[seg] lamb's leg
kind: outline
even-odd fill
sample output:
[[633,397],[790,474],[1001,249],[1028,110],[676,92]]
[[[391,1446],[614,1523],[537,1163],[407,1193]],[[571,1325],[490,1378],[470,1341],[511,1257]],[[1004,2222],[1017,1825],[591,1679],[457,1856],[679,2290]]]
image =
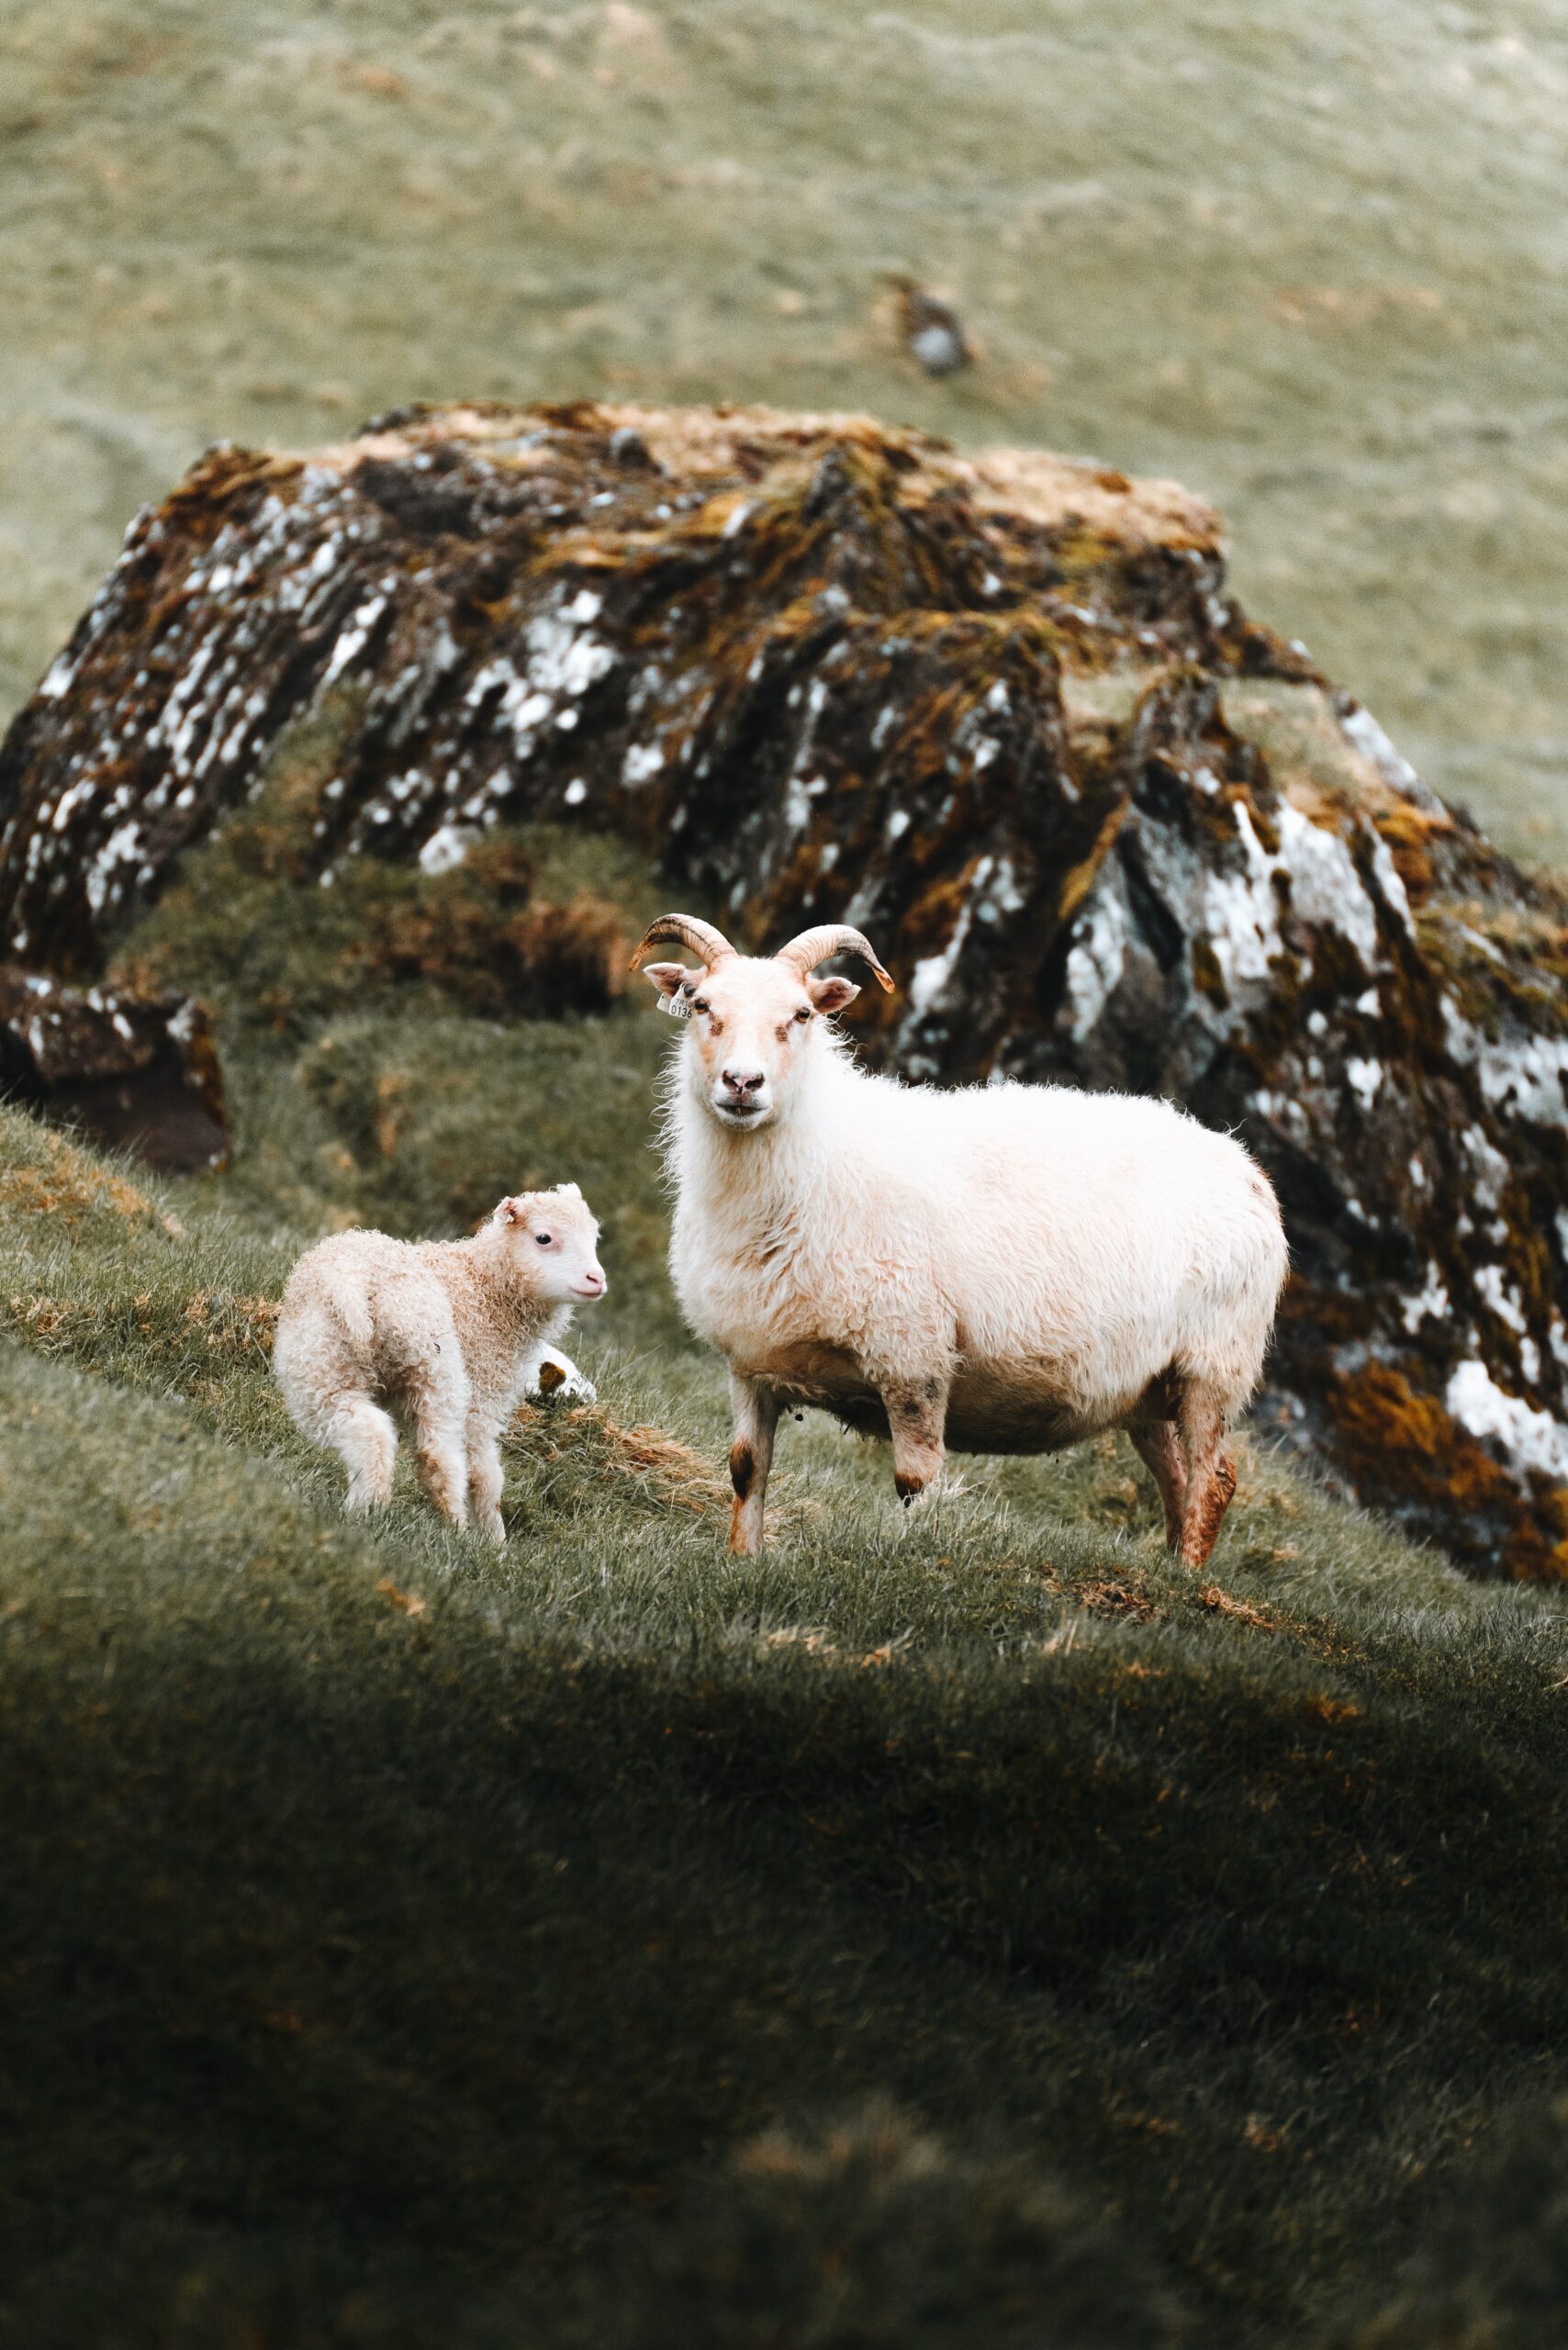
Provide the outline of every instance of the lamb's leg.
[[386,1502],[392,1491],[398,1440],[396,1427],[389,1415],[363,1393],[342,1394],[327,1418],[323,1431],[327,1441],[339,1455],[350,1473],[344,1506],[351,1513],[360,1514]]
[[459,1529],[466,1528],[466,1492],[469,1475],[466,1443],[470,1400],[466,1378],[455,1358],[442,1352],[409,1381],[408,1393],[415,1426],[417,1467],[424,1488],[435,1506]]
[[730,1387],[734,1422],[734,1438],[729,1462],[734,1498],[729,1549],[733,1555],[752,1556],[760,1551],[763,1542],[765,1495],[771,1462],[779,1404],[772,1391],[731,1371]]
[[488,1417],[472,1412],[469,1417],[466,1440],[469,1498],[479,1531],[497,1546],[504,1546],[507,1533],[499,1506],[504,1479],[497,1430]]
[[1178,1427],[1186,1472],[1186,1488],[1182,1515],[1180,1555],[1184,1563],[1196,1571],[1207,1563],[1237,1484],[1236,1464],[1224,1445],[1226,1415],[1212,1393],[1193,1385],[1182,1397]]
[[940,1479],[945,1460],[945,1429],[949,1382],[935,1372],[911,1381],[883,1383],[879,1390],[888,1416],[892,1440],[895,1489],[901,1501],[908,1505]]
[[1174,1553],[1181,1546],[1187,1483],[1187,1472],[1178,1428],[1172,1422],[1161,1421],[1128,1428],[1127,1433],[1135,1449],[1155,1480],[1164,1510],[1166,1547]]

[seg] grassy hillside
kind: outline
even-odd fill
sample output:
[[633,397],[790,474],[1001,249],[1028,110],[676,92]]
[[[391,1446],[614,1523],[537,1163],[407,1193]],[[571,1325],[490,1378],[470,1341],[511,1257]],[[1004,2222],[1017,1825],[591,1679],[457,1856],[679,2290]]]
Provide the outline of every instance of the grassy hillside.
[[[605,850],[518,835],[465,877],[360,872],[353,903],[292,889],[268,800],[196,860],[124,960],[198,985],[217,1008],[241,1134],[231,1174],[163,1188],[0,1111],[0,1657],[4,1657],[0,2338],[144,2350],[353,2344],[898,2345],[1513,2345],[1563,2339],[1568,2064],[1563,1624],[1548,1594],[1475,1587],[1286,1474],[1256,1441],[1210,1577],[1172,1568],[1131,1453],[1109,1439],[1059,1461],[972,1464],[965,1489],[907,1516],[891,1503],[885,1457],[814,1424],[787,1427],[775,1544],[757,1563],[725,1561],[722,1381],[681,1339],[660,1271],[661,1192],[646,1141],[663,1024],[633,1000],[593,1018],[501,1022],[471,1004],[509,924],[505,873],[531,864],[536,894],[629,914],[635,879]],[[266,1371],[271,1304],[301,1242],[345,1218],[453,1231],[534,1174],[578,1177],[605,1213],[613,1302],[579,1329],[602,1403],[526,1416],[510,1449],[505,1559],[442,1528],[408,1484],[373,1528],[339,1516],[340,1478],[286,1424]],[[364,947],[397,936],[396,979]]]
[[[115,555],[126,520],[216,437],[308,446],[409,397],[613,396],[864,408],[960,437],[1087,451],[1130,470],[1172,472],[1227,514],[1242,597],[1372,706],[1439,787],[1473,802],[1509,847],[1568,855],[1562,684],[1568,568],[1564,531],[1568,26],[1557,0],[918,0],[857,9],[810,0],[10,0],[0,15],[0,243],[7,300],[0,352],[0,716],[31,689]],[[910,366],[872,306],[889,268],[949,285],[985,352],[972,374],[933,384]]]

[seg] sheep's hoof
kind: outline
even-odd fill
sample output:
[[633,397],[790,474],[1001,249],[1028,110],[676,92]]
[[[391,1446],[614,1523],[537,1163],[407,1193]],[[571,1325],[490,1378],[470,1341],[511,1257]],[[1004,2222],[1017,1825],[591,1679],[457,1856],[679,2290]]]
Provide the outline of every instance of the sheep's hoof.
[[918,1475],[896,1472],[894,1481],[896,1493],[901,1502],[907,1507],[926,1490],[927,1480]]
[[482,1520],[479,1530],[484,1539],[498,1548],[504,1548],[507,1540],[505,1523],[498,1510]]

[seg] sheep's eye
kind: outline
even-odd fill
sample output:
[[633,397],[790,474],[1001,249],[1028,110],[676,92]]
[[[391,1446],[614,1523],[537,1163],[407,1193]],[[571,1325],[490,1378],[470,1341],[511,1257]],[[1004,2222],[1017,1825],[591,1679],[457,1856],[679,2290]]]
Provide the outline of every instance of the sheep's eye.
[[803,1024],[809,1021],[812,1017],[812,1010],[808,1007],[802,1006],[798,1009],[794,1016],[797,1022]]
[[546,1248],[552,1245],[553,1236],[547,1232],[540,1232],[535,1235],[537,1245],[543,1248]]
[[711,1007],[707,1000],[700,997],[694,1000],[694,1010],[702,1013],[708,1013]]

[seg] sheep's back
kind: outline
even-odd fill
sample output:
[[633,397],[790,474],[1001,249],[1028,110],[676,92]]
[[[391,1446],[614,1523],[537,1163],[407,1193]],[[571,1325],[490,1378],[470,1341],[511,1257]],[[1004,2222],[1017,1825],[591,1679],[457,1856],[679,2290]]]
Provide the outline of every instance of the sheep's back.
[[275,1346],[286,1358],[307,1342],[316,1353],[329,1348],[342,1375],[353,1374],[375,1385],[398,1385],[456,1337],[446,1286],[419,1248],[375,1231],[358,1229],[327,1237],[305,1254],[294,1269],[283,1292]]

